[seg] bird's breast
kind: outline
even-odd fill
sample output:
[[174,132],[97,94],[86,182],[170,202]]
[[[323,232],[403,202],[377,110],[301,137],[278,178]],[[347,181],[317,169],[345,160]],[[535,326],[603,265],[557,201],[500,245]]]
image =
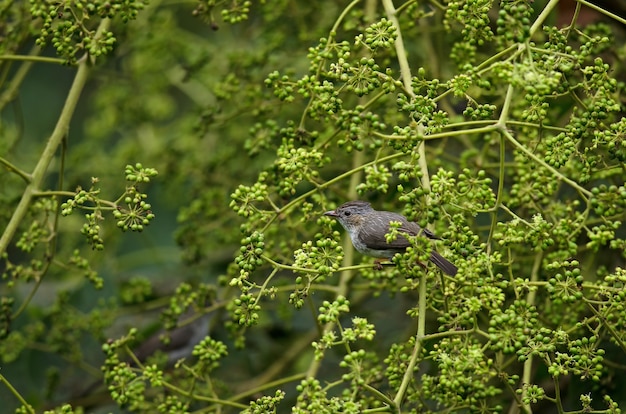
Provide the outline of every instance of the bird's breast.
[[352,243],[356,250],[365,255],[377,258],[384,258],[391,259],[394,255],[400,251],[393,249],[385,249],[383,250],[370,248],[367,242],[368,238],[373,236],[369,234],[366,229],[362,228],[360,232],[355,232],[351,234]]

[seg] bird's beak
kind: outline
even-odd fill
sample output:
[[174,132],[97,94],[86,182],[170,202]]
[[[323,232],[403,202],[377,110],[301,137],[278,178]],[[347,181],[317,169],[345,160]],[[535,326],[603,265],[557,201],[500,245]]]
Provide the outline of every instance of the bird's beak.
[[338,217],[338,215],[335,210],[331,210],[324,213],[322,214],[325,216],[333,217],[334,218]]

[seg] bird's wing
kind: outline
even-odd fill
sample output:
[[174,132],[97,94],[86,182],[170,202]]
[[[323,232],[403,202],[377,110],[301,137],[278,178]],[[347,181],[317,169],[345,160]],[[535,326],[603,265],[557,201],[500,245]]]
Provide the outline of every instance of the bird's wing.
[[[396,239],[388,243],[385,236],[389,231],[389,223],[392,221],[397,221],[401,223],[400,232],[410,234],[410,231],[401,229],[409,222],[401,215],[389,212],[376,212],[376,215],[369,215],[358,234],[359,239],[369,248],[375,250],[396,250],[400,251],[404,250],[410,245],[407,239],[399,235]],[[383,232],[379,231],[382,227],[386,230]]]
[[[403,250],[411,245],[406,238],[400,235],[388,244],[385,236],[389,231],[389,223],[393,221],[402,223],[398,229],[399,233],[404,233],[410,235],[420,235],[432,239],[437,239],[436,235],[427,229],[423,229],[416,223],[408,221],[404,216],[391,212],[382,212],[377,212],[376,216],[368,217],[369,222],[362,229],[359,236],[362,240],[367,240],[367,246],[372,249],[377,250],[395,249],[399,250]],[[385,232],[383,233],[378,230],[382,227],[385,227]],[[377,223],[371,222],[371,220],[377,220]],[[375,229],[379,231],[368,231]]]
[[430,239],[440,239],[433,232],[425,228],[421,228],[417,223],[413,222],[409,222],[405,220],[399,230],[408,234],[413,235],[420,235],[426,237]]
[[360,240],[367,240],[366,244],[369,249],[376,250],[395,250],[402,251],[409,247],[410,245],[407,239],[400,235],[395,239],[388,243],[384,234],[363,234],[363,230],[359,234]]
[[387,212],[383,212],[386,213],[384,216],[387,221],[399,221],[401,224],[399,231],[413,236],[420,235],[426,237],[430,239],[439,239],[433,232],[425,228],[421,228],[417,223],[408,221],[404,216],[395,213]]

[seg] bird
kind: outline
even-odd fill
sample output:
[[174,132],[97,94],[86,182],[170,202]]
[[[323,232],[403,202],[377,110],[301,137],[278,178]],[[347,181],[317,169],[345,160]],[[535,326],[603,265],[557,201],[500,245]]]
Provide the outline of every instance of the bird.
[[[412,236],[420,235],[432,239],[439,239],[434,233],[427,229],[422,228],[416,223],[397,213],[386,211],[376,211],[369,202],[358,200],[346,202],[334,210],[328,211],[322,215],[336,219],[348,233],[355,249],[362,254],[380,259],[391,259],[397,253],[403,253],[410,245],[408,239],[402,236],[402,233]],[[457,275],[458,268],[433,249],[430,255],[429,260],[445,273],[451,276]],[[390,232],[390,225],[391,221],[400,223],[399,234],[396,239],[388,242],[385,236]],[[375,261],[380,267],[380,260]]]

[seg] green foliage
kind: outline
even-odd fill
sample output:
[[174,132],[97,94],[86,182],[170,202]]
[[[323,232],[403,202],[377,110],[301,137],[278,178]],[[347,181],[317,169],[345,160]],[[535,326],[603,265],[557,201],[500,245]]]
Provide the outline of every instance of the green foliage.
[[[149,183],[151,177],[157,176],[157,171],[152,168],[145,169],[138,163],[135,167],[127,165],[125,169],[126,180],[133,185],[127,185],[125,192],[115,201],[109,202],[98,197],[100,190],[93,186],[99,182],[98,178],[92,178],[92,186],[88,191],[78,188],[73,198],[68,200],[61,205],[61,215],[68,216],[76,209],[84,209],[92,212],[85,215],[87,222],[80,231],[87,239],[88,244],[99,251],[104,248],[103,240],[100,235],[101,229],[99,224],[103,219],[103,210],[111,210],[113,216],[117,221],[117,226],[123,230],[142,231],[155,216],[151,210],[151,205],[145,202],[147,195],[138,191],[138,185]],[[122,203],[127,207],[122,207]]]
[[[626,127],[624,119],[624,19],[600,8],[601,21],[585,25],[586,2],[577,2],[573,16],[556,7],[560,0],[526,1],[375,2],[207,1],[187,4],[104,1],[37,2],[0,5],[0,81],[1,185],[0,292],[0,398],[18,412],[74,413],[113,409],[101,400],[129,412],[359,413],[364,412],[619,412],[626,402],[621,360],[626,352],[624,251]],[[377,208],[399,212],[442,238],[410,237],[411,247],[382,266],[355,254],[349,239],[324,212],[355,198],[367,199]],[[65,96],[46,96],[45,102],[64,102],[55,126],[25,133],[21,124],[35,125],[37,110],[17,111],[18,95],[28,96],[28,73],[34,65],[68,65],[75,76]],[[445,275],[427,262],[433,247],[460,268],[455,278]],[[23,382],[14,374],[30,364],[40,370]],[[171,231],[177,244],[174,260],[166,254]],[[389,241],[401,236],[396,222],[387,235]],[[160,347],[154,354],[143,350],[151,343]],[[40,47],[20,55],[33,42]]]
[[105,30],[96,33],[93,24],[98,22],[97,17],[104,19],[120,19],[124,22],[135,19],[139,11],[145,7],[146,2],[140,1],[110,1],[75,1],[59,3],[51,3],[44,1],[31,1],[30,13],[35,20],[36,28],[40,31],[36,41],[37,45],[42,46],[51,43],[59,56],[65,59],[66,63],[76,63],[76,59],[85,52],[94,57],[100,57],[111,52],[116,41],[112,32]]

